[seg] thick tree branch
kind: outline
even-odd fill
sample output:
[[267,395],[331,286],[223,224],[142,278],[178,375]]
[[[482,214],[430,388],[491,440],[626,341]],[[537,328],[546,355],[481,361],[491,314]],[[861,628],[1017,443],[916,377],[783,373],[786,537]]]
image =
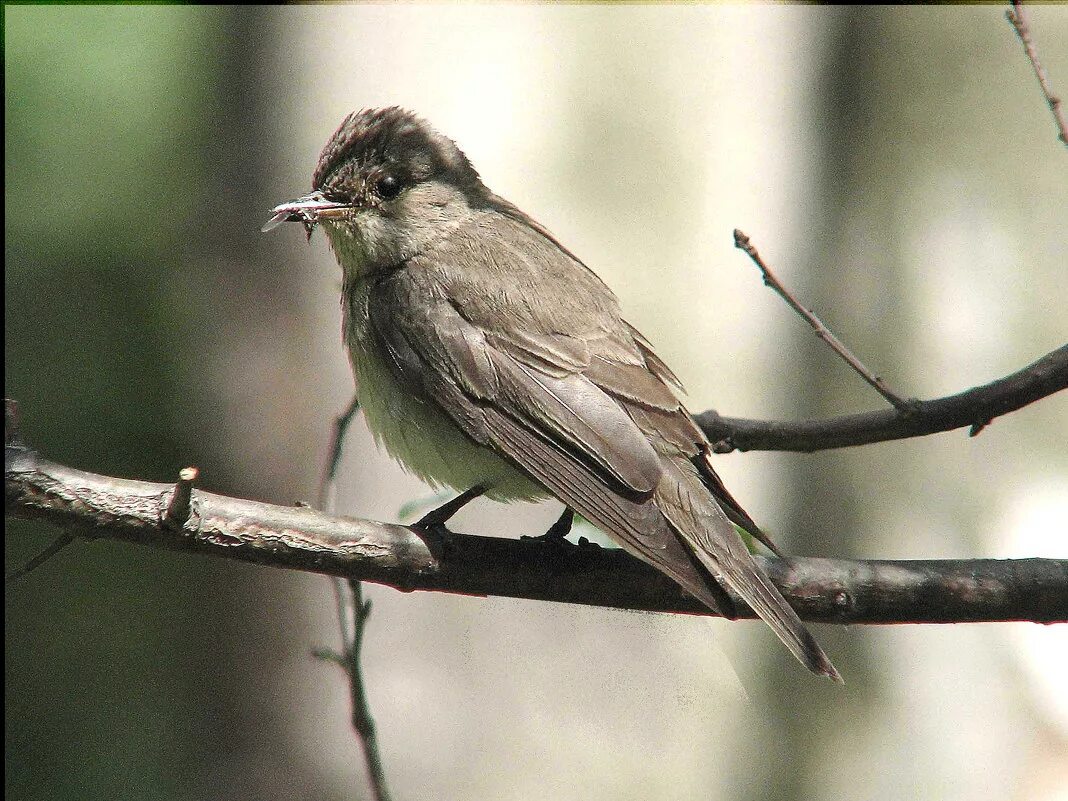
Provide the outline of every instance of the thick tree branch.
[[954,395],[933,400],[914,401],[908,410],[889,409],[809,421],[767,421],[725,417],[712,410],[701,413],[696,418],[717,452],[724,453],[736,450],[777,450],[809,452],[933,434],[968,426],[972,437],[995,418],[1068,388],[1068,345],[1064,345],[1024,368],[999,380]]
[[[48,521],[78,536],[119,540],[385,584],[403,590],[422,590],[564,602],[638,610],[711,614],[664,576],[619,550],[456,534],[443,539],[405,526],[329,516],[307,507],[284,507],[192,490],[189,517],[179,529],[164,523],[175,486],[101,476],[49,462],[17,442],[5,449],[5,514]],[[763,566],[804,620],[832,623],[934,623],[1023,620],[1047,623],[1068,621],[1068,560],[1034,559],[1013,560],[853,561],[806,558],[760,558]],[[751,611],[732,593],[742,617],[752,617]]]

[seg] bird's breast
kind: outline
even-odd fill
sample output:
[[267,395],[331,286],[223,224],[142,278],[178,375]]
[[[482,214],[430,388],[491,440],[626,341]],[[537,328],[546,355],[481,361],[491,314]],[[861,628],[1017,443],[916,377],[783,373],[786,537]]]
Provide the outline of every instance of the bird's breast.
[[466,436],[442,408],[420,389],[404,383],[371,333],[367,307],[367,286],[349,286],[343,299],[345,327],[344,336],[366,422],[376,441],[409,472],[434,487],[446,486],[460,492],[476,485],[489,486],[488,496],[498,500],[535,500],[548,496],[544,489],[502,456]]

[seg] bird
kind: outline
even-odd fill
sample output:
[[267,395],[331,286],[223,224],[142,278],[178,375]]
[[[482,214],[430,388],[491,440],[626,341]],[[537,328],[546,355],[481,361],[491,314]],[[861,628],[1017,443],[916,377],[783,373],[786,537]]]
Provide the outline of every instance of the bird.
[[349,113],[324,146],[313,174],[311,193],[276,206],[265,231],[288,221],[323,230],[342,270],[342,328],[361,405],[374,439],[409,471],[434,487],[446,486],[461,494],[422,521],[441,525],[461,506],[479,495],[506,502],[556,498],[566,509],[549,533],[562,537],[577,512],[631,554],[666,575],[710,609],[728,618],[737,614],[726,586],[738,594],[812,673],[841,682],[841,676],[796,613],[752,557],[734,523],[779,553],[724,485],[712,465],[710,443],[680,399],[683,386],[646,337],[624,319],[617,296],[543,225],[489,189],[460,147],[413,112],[395,106]]

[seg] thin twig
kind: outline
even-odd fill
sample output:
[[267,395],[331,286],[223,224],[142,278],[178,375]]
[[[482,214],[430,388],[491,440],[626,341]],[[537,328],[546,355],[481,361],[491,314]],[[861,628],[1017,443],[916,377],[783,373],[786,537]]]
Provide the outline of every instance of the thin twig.
[[10,585],[24,577],[48,561],[73,542],[77,538],[71,533],[65,532],[54,540],[40,552],[5,577],[6,584]]
[[899,411],[906,413],[913,409],[915,402],[901,397],[890,389],[882,379],[873,373],[855,357],[811,310],[805,308],[800,302],[781,282],[764,261],[748,236],[738,228],[733,233],[736,247],[744,251],[761,271],[764,283],[783,298],[793,309],[805,319],[814,330],[817,336],[830,346],[847,364]]
[[[377,801],[389,801],[390,796],[378,745],[376,729],[367,699],[360,660],[365,627],[371,611],[371,601],[363,598],[362,581],[334,576],[332,580],[342,643],[342,652],[337,654],[321,648],[314,651],[316,656],[334,661],[344,669],[349,681],[352,706],[352,724],[361,744],[373,797]],[[346,410],[335,420],[327,463],[320,486],[319,506],[324,513],[332,515],[336,512],[337,486],[337,473],[348,428],[360,406],[358,396],[354,396]]]
[[191,466],[182,469],[179,473],[179,480],[175,486],[173,493],[164,513],[162,520],[162,525],[180,530],[189,519],[192,513],[192,497],[193,483],[199,475],[198,468]]
[[1011,24],[1022,43],[1035,73],[1046,101],[1049,106],[1059,132],[1059,139],[1068,147],[1068,124],[1065,117],[1061,99],[1054,94],[1048,74],[1039,59],[1031,34],[1028,22],[1028,15],[1022,3],[1017,0],[1012,3],[1013,8],[1006,11],[1006,17]]
[[352,420],[359,411],[360,405],[358,396],[354,396],[349,405],[341,415],[335,419],[332,432],[331,445],[323,475],[320,483],[318,503],[319,508],[328,513],[333,514],[335,510],[336,500],[337,472],[342,454],[343,442],[349,426]]
[[[318,502],[320,509],[327,514],[336,514],[337,486],[337,472],[342,454],[343,444],[347,429],[360,407],[358,396],[354,395],[345,411],[335,419],[332,431],[330,449],[320,484]],[[353,645],[356,639],[355,605],[352,601],[352,590],[346,587],[344,579],[333,577],[333,585],[343,650],[343,656],[339,663],[344,665],[353,654]]]
[[357,580],[350,580],[348,584],[352,592],[352,607],[354,611],[354,633],[350,673],[352,702],[353,706],[352,719],[353,725],[364,745],[365,759],[370,783],[375,801],[389,801],[390,796],[377,739],[377,732],[366,695],[365,684],[359,663],[366,623],[371,611],[371,600],[363,600],[362,583]]
[[696,419],[717,452],[724,453],[736,450],[776,450],[810,452],[927,435],[967,427],[972,436],[995,419],[1068,388],[1068,345],[1064,345],[1024,368],[999,380],[951,396],[916,402],[915,408],[905,412],[887,409],[817,420],[797,421],[773,421],[723,417],[712,409],[697,415]]

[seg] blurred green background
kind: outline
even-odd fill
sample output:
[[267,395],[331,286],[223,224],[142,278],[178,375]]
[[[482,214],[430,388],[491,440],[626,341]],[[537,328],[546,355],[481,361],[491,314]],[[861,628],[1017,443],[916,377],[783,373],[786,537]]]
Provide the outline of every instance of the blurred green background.
[[[28,441],[56,459],[108,473],[162,479],[169,476],[188,450],[175,413],[183,394],[179,373],[185,322],[169,277],[183,270],[186,238],[209,174],[204,148],[213,133],[204,120],[219,98],[212,96],[223,49],[221,14],[194,10],[9,7],[5,9],[5,261],[5,393],[21,402]],[[201,628],[189,609],[204,571],[190,560],[101,545],[82,546],[6,592],[6,796],[12,798],[195,798],[182,767],[207,757],[202,736],[214,711],[227,706],[223,689],[207,679]],[[29,554],[56,532],[11,521],[8,564]]]
[[[880,400],[823,351],[730,248],[730,229],[740,226],[841,337],[900,392],[931,398],[1006,374],[1066,341],[1068,157],[1001,8],[847,9],[784,7],[5,7],[5,394],[20,401],[25,438],[51,459],[96,472],[161,481],[196,463],[209,490],[283,503],[313,499],[330,420],[352,391],[337,331],[337,272],[323,244],[287,231],[259,235],[271,205],[305,191],[318,148],[346,112],[367,105],[410,105],[460,142],[492,187],[545,222],[618,291],[625,309],[689,385],[692,408],[756,417],[807,417],[876,408]],[[1068,783],[1068,697],[1053,665],[1068,654],[1063,627],[975,626],[818,631],[849,682],[844,690],[810,681],[759,627],[513,602],[406,595],[376,587],[366,669],[389,775],[398,798],[1061,798]],[[105,542],[78,543],[6,592],[6,796],[13,799],[364,798],[342,678],[308,653],[335,637],[325,579]],[[819,455],[749,454],[723,458],[723,478],[794,553],[895,558],[1067,555],[1068,405],[1062,395],[998,421],[974,441],[958,434]],[[355,432],[346,464],[348,512],[387,519],[422,489],[374,451],[364,430]],[[1068,10],[1034,8],[1034,33],[1056,88],[1068,88]],[[466,530],[513,535],[538,530],[557,510],[480,509],[464,518]],[[7,569],[42,548],[56,531],[8,520]]]

